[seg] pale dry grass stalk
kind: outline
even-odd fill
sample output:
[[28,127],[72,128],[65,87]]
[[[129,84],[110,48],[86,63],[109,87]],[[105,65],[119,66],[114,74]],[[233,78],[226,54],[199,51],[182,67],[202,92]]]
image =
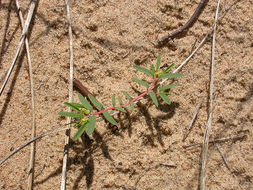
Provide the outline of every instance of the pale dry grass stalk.
[[[69,35],[69,40],[70,62],[70,73],[69,78],[70,76],[69,83],[69,102],[72,102],[73,86],[73,40],[71,22],[70,11],[69,7],[68,0],[65,0],[66,9],[67,15]],[[69,126],[69,127],[66,131],[65,140],[64,153],[63,160],[62,173],[61,186],[61,190],[65,190],[66,188],[66,182],[67,166],[68,152],[70,137],[70,128],[72,126]],[[67,119],[67,123],[69,123],[71,122],[71,118],[69,116]],[[68,108],[68,111],[71,112],[71,108]]]
[[230,167],[224,155],[220,149],[217,143],[214,143],[215,146],[220,154],[225,165],[228,169],[229,171],[230,169]]
[[215,20],[214,25],[212,42],[211,67],[211,73],[209,91],[209,102],[208,119],[205,131],[204,138],[201,155],[201,164],[200,171],[199,184],[199,188],[200,190],[204,190],[205,188],[205,181],[206,175],[205,177],[206,169],[206,165],[208,149],[209,138],[209,134],[211,129],[212,116],[213,112],[212,113],[213,107],[213,89],[214,73],[214,69],[215,61],[214,63],[215,53],[215,49],[216,31],[216,24],[218,19],[218,15],[220,4],[220,0],[218,0],[216,12],[215,16]]
[[[25,43],[27,58],[29,70],[30,85],[31,93],[31,107],[32,117],[31,128],[32,126],[31,137],[34,138],[35,136],[36,131],[35,118],[35,107],[34,94],[33,79],[33,75],[32,66],[29,48],[29,45],[27,37],[25,35]],[[31,190],[33,185],[34,172],[34,168],[35,150],[35,143],[32,143],[31,145],[31,149],[29,165],[28,176],[28,183],[27,190]],[[23,17],[18,0],[15,1],[16,5],[20,20],[22,29],[26,26],[24,26],[24,21]]]
[[[205,36],[199,44],[186,59],[176,68],[178,69],[176,69],[171,73],[177,73],[185,64],[189,62],[189,61],[202,46],[204,44],[211,33],[213,31],[214,25],[209,29],[209,30]],[[167,78],[163,80],[158,84],[161,85],[167,81],[168,80]]]
[[[202,46],[206,41],[210,34],[213,32],[214,28],[215,26],[216,28],[216,22],[225,15],[225,11],[219,16],[221,17],[217,17],[216,21],[210,28],[205,36],[201,41],[199,44],[191,53],[180,65],[181,66],[176,67],[178,68],[176,69],[171,73],[176,73],[180,70],[181,70],[183,66],[187,63],[188,63],[188,62],[195,54]],[[168,80],[167,78],[165,79],[158,84],[161,85]]]
[[183,138],[183,141],[185,141],[185,140],[189,134],[193,124],[196,118],[200,108],[202,104],[203,100],[201,100],[201,101],[195,109],[192,119],[187,128]]
[[[246,137],[248,135],[242,135],[233,137],[226,138],[216,139],[209,141],[209,145],[211,143],[220,143],[225,142],[231,140],[233,141],[240,140]],[[202,145],[204,143],[193,143],[195,144],[185,145],[184,144],[183,148],[190,148],[190,147]]]
[[17,50],[11,65],[6,75],[0,90],[0,96],[1,96],[5,87],[7,83],[11,73],[14,67],[18,57],[23,44],[25,38],[27,34],[32,17],[37,3],[37,0],[33,0],[30,5],[27,18],[25,24],[23,28],[21,37],[18,45]]
[[27,141],[25,143],[14,150],[7,155],[1,160],[0,161],[0,166],[5,162],[11,157],[19,151],[27,146],[32,143],[44,137],[55,133],[61,131],[65,130],[70,127],[66,126],[63,126],[65,127],[59,127],[55,129],[51,130],[48,131],[35,137],[34,138]]

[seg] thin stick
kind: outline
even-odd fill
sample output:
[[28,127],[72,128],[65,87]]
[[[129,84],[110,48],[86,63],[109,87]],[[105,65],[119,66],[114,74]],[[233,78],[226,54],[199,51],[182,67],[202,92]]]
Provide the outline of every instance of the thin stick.
[[183,138],[183,141],[185,141],[185,140],[189,134],[193,124],[195,120],[200,108],[203,101],[202,99],[201,101],[196,108],[193,115],[191,122],[190,122],[186,131]]
[[[34,138],[35,136],[36,129],[35,120],[35,105],[34,96],[33,79],[33,75],[32,66],[29,49],[29,45],[27,37],[25,37],[25,44],[27,56],[28,63],[29,69],[30,82],[31,96],[31,104],[32,120],[31,124],[32,126],[31,137]],[[33,185],[34,172],[34,168],[35,150],[35,143],[32,143],[31,146],[30,160],[29,164],[28,183],[27,189],[30,190],[31,190]],[[15,1],[21,24],[21,27],[24,28],[24,21],[23,17],[18,0]]]
[[[65,0],[66,9],[67,13],[68,26],[69,34],[69,42],[70,60],[70,68],[69,93],[69,102],[72,102],[73,84],[73,40],[71,22],[70,11],[68,3],[68,0]],[[67,168],[68,150],[70,138],[69,136],[70,134],[70,128],[72,126],[69,126],[69,127],[66,131],[65,141],[64,154],[63,158],[62,175],[61,186],[61,190],[65,190],[66,188],[66,176]],[[71,122],[71,118],[69,116],[67,119],[67,123],[69,123]],[[68,111],[71,112],[71,108],[69,108]]]
[[85,87],[83,85],[78,79],[74,79],[73,82],[74,87],[84,96],[88,98],[88,94],[91,94],[94,98],[94,95]]
[[213,91],[214,65],[215,49],[216,31],[216,24],[218,19],[218,15],[220,3],[220,0],[218,0],[215,18],[213,35],[212,46],[212,51],[211,70],[211,74],[209,92],[209,114],[207,123],[205,131],[204,139],[203,144],[201,156],[200,179],[199,177],[199,188],[200,190],[204,190],[205,188],[205,172],[207,156],[209,139],[209,135],[211,128],[213,104]]
[[158,44],[161,46],[168,42],[170,40],[177,36],[177,35],[190,28],[191,25],[192,27],[192,25],[197,19],[201,12],[204,7],[205,3],[206,5],[207,0],[201,0],[199,4],[198,5],[198,6],[191,17],[184,25],[180,27],[176,30],[174,31],[170,34],[166,35],[162,37],[158,40]]
[[59,127],[55,129],[51,130],[48,131],[42,134],[37,136],[34,138],[29,140],[22,145],[17,148],[10,153],[6,156],[0,161],[0,166],[11,157],[19,151],[25,147],[33,142],[42,138],[51,134],[61,131],[65,130],[69,127],[67,126],[63,126],[65,127]]
[[223,160],[225,165],[228,169],[229,171],[230,169],[230,167],[224,155],[220,149],[217,143],[213,143],[216,147],[222,158],[222,160]]
[[[176,67],[178,68],[176,69],[171,73],[177,73],[187,62],[188,64],[188,62],[202,46],[204,44],[208,37],[211,33],[213,30],[213,25],[208,32],[199,44],[192,52],[180,65],[181,66]],[[158,84],[161,85],[167,81],[168,80],[167,78],[163,80]]]
[[34,12],[35,6],[37,4],[37,0],[33,0],[31,3],[28,14],[25,24],[25,26],[23,28],[22,34],[19,42],[17,50],[12,63],[7,73],[1,88],[0,91],[0,96],[1,96],[4,89],[7,83],[11,73],[13,69],[19,54],[25,38],[26,37],[29,26]]
[[[239,136],[226,138],[216,139],[209,141],[209,143],[218,143],[225,142],[230,140],[234,141],[242,139],[246,137],[248,135],[243,135]],[[204,143],[194,143],[196,144],[184,145],[183,148],[188,148],[190,147],[202,145]]]
[[[0,166],[11,157],[19,151],[31,143],[40,139],[44,137],[52,134],[58,132],[68,129],[70,127],[63,126],[65,127],[59,127],[53,130],[48,131],[42,134],[37,136],[34,138],[29,140],[19,147],[14,150],[9,154],[3,158],[0,162]],[[246,135],[240,135],[242,136],[238,136],[226,138],[216,139],[208,142],[211,143],[220,143],[225,142],[230,140],[234,141],[243,139],[244,138],[248,136]],[[195,146],[202,145],[202,143],[194,143],[196,144],[186,145],[188,146],[183,146],[183,148],[187,148]],[[70,125],[69,124],[65,124],[68,125]],[[74,123],[76,122],[72,122]]]
[[[217,21],[211,26],[209,30],[205,36],[199,44],[186,59],[181,63],[179,67],[176,68],[178,69],[176,69],[171,73],[177,73],[187,62],[188,64],[188,62],[195,54],[202,46],[205,42],[210,34],[213,32],[214,28],[216,25],[216,23],[218,20],[219,19],[225,15],[225,13],[224,13],[219,16],[221,17],[217,17]],[[167,81],[168,80],[167,78],[165,79],[158,84],[161,85]]]

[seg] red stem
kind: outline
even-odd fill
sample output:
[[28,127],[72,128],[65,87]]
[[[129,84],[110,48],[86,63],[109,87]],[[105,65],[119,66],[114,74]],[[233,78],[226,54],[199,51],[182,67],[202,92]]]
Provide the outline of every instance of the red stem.
[[[154,80],[150,86],[147,90],[147,91],[144,92],[135,98],[131,100],[127,103],[124,105],[118,106],[121,108],[127,106],[131,103],[133,103],[137,101],[141,98],[147,94],[151,91],[152,91],[156,84],[158,80],[157,76],[156,78],[155,76]],[[117,108],[114,106],[112,107],[107,108],[95,113],[91,113],[90,115],[99,115],[106,111],[113,110]]]

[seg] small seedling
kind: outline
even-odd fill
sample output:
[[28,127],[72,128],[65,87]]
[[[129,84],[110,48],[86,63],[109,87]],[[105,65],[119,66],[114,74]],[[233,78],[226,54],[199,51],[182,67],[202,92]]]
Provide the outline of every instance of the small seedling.
[[[110,110],[116,110],[120,112],[126,113],[126,109],[130,108],[131,112],[134,108],[134,103],[146,95],[150,95],[149,96],[157,108],[159,105],[157,98],[157,95],[161,97],[162,100],[169,104],[171,103],[168,97],[169,93],[168,90],[174,87],[178,86],[178,84],[174,84],[162,86],[157,89],[155,89],[158,82],[163,79],[167,78],[171,79],[183,76],[182,74],[174,73],[169,73],[169,72],[173,66],[173,64],[169,66],[164,70],[161,70],[160,66],[161,64],[161,59],[160,54],[157,59],[157,62],[155,66],[153,64],[150,66],[150,70],[136,65],[133,68],[147,75],[153,79],[152,83],[150,84],[144,81],[140,80],[136,78],[132,78],[133,81],[145,87],[146,91],[133,99],[130,94],[123,90],[122,93],[128,101],[125,103],[123,103],[122,98],[118,95],[117,99],[115,94],[112,95],[112,107],[106,108],[97,100],[89,93],[88,98],[92,104],[92,106],[87,99],[80,94],[77,95],[81,104],[75,103],[69,103],[65,102],[64,104],[69,107],[76,112],[59,112],[59,116],[71,117],[77,119],[77,121],[74,125],[74,128],[77,128],[78,130],[73,139],[74,141],[78,139],[86,130],[87,135],[92,135],[96,124],[97,117],[103,115],[105,119],[114,125],[119,125],[114,119],[108,112]],[[99,111],[95,112],[94,107]],[[119,101],[117,105],[116,99]]]

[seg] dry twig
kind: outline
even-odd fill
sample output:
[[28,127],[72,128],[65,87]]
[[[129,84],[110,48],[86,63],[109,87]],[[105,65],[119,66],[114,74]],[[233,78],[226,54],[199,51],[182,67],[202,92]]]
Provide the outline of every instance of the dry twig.
[[[188,62],[202,46],[206,41],[209,35],[210,35],[214,28],[214,25],[213,25],[202,40],[199,44],[192,52],[180,65],[181,66],[176,67],[178,68],[176,69],[171,73],[177,73],[187,62],[188,64]],[[161,85],[167,81],[169,79],[164,79],[163,81],[158,84]]]
[[178,28],[178,29],[174,31],[170,34],[168,34],[164,36],[159,39],[158,40],[158,44],[161,46],[168,42],[170,40],[177,36],[177,35],[190,28],[191,26],[197,19],[205,5],[207,1],[208,0],[201,0],[199,4],[198,5],[198,6],[191,17],[184,25]]
[[225,166],[229,169],[227,170],[230,170],[230,167],[224,155],[220,149],[217,143],[213,143],[217,149],[221,156],[223,161],[224,161]]
[[[69,92],[69,102],[72,102],[73,84],[73,40],[71,22],[70,11],[68,3],[68,0],[65,0],[67,15],[68,24],[69,36],[69,42],[70,60],[70,69]],[[66,186],[66,177],[67,167],[68,149],[69,144],[70,136],[69,138],[70,132],[70,125],[69,127],[66,131],[65,141],[64,154],[63,158],[62,175],[61,186],[61,190],[65,190]],[[67,119],[67,123],[69,123],[71,122],[71,118],[69,116]],[[68,108],[68,111],[71,112],[71,108]]]
[[216,31],[216,24],[218,19],[218,15],[220,3],[220,0],[218,0],[215,18],[213,35],[212,46],[212,51],[211,70],[211,74],[209,92],[209,108],[208,119],[205,131],[203,144],[201,156],[201,166],[200,170],[199,187],[200,190],[204,190],[205,188],[205,172],[207,156],[209,139],[209,135],[211,128],[212,117],[213,103],[213,89],[214,71],[214,65],[215,49]]
[[37,136],[34,138],[29,140],[22,145],[17,148],[4,157],[1,161],[0,159],[0,166],[11,157],[19,151],[33,142],[42,138],[51,134],[61,131],[65,130],[69,127],[63,126],[65,127],[61,127],[51,130],[50,130],[42,134]]
[[[32,65],[31,61],[29,49],[29,45],[27,37],[25,35],[25,44],[27,56],[29,70],[31,95],[31,105],[32,119],[31,128],[32,126],[31,137],[34,138],[35,136],[36,129],[35,120],[35,105],[34,96],[33,77]],[[33,185],[34,170],[34,166],[35,148],[35,143],[32,143],[31,145],[30,162],[29,161],[28,185],[27,189],[30,190],[31,190]],[[22,28],[23,30],[24,28],[24,21],[23,17],[18,0],[15,1],[21,24]]]
[[33,0],[31,3],[28,14],[25,24],[23,28],[22,34],[19,42],[17,50],[11,65],[7,73],[1,88],[0,91],[0,96],[1,96],[4,89],[7,83],[11,73],[14,67],[16,62],[22,46],[25,38],[27,34],[30,23],[36,6],[37,2],[37,0]]
[[195,109],[192,119],[184,135],[183,140],[184,142],[185,140],[189,134],[193,124],[195,120],[200,108],[203,101],[202,99],[201,101]]
[[[225,142],[231,140],[233,141],[240,140],[246,137],[246,135],[243,135],[239,136],[226,138],[216,139],[209,141],[209,143],[220,143]],[[196,144],[192,144],[183,146],[183,148],[188,148],[190,147],[202,145],[204,143],[194,143]]]

